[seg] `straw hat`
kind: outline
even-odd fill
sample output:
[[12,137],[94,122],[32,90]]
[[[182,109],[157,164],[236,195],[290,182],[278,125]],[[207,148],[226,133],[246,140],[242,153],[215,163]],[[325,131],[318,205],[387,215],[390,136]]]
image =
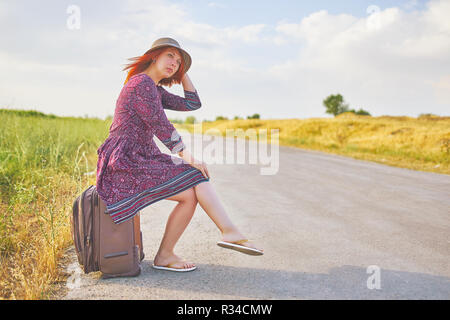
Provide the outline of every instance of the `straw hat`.
[[163,38],[160,38],[154,41],[151,47],[145,54],[146,54],[155,50],[162,47],[167,47],[169,46],[177,48],[181,52],[183,60],[184,60],[184,72],[186,73],[190,67],[191,65],[192,60],[189,54],[183,49],[181,47],[177,41],[171,38],[167,37]]

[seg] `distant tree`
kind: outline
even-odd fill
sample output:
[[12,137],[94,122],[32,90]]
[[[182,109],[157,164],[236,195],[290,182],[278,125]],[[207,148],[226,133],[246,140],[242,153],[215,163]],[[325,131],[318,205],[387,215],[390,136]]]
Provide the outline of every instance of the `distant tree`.
[[364,110],[361,108],[357,111],[356,110],[356,114],[361,115],[366,115],[371,116],[371,115],[368,111]]
[[438,115],[430,113],[423,113],[419,114],[418,118],[422,118],[435,117],[439,117]]
[[243,119],[241,117],[237,116],[235,116],[233,120]]
[[336,94],[338,95],[329,95],[324,101],[323,99],[323,103],[326,108],[326,113],[332,114],[336,116],[341,113],[349,111],[348,106],[348,104],[344,104],[344,100],[341,94]]
[[226,117],[221,116],[217,116],[215,120],[215,121],[222,120],[228,120],[228,118]]
[[260,119],[260,115],[256,113],[251,116],[247,116],[247,119]]
[[195,117],[193,116],[188,116],[185,121],[186,124],[193,124],[197,122]]

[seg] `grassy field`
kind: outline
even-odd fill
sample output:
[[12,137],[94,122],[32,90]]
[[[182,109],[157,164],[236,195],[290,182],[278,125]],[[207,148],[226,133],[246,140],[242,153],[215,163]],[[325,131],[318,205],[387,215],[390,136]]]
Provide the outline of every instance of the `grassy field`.
[[[226,129],[253,129],[257,131],[261,129],[267,129],[267,140],[270,144],[270,129],[279,129],[279,145],[298,147],[304,149],[317,150],[352,157],[358,159],[373,161],[393,166],[431,172],[450,174],[450,117],[424,116],[418,118],[383,116],[379,117],[359,116],[352,113],[346,113],[333,118],[286,119],[272,120],[249,119],[245,120],[225,120],[202,123],[202,132],[212,134],[217,133],[225,137]],[[194,125],[183,124],[176,126],[194,132]]]
[[69,217],[74,199],[82,190],[95,183],[95,175],[85,174],[96,170],[97,157],[96,150],[108,134],[108,123],[102,120],[52,117],[34,112],[26,113],[0,110],[0,289],[0,299],[47,299],[52,297],[55,284],[63,280],[64,276],[58,266],[65,251],[72,243]]
[[[95,175],[97,156],[96,151],[106,138],[111,120],[54,117],[37,112],[0,110],[0,299],[52,299],[58,283],[64,283],[66,276],[60,266],[65,252],[72,244],[70,229],[70,216],[74,199],[88,186],[95,183]],[[227,120],[203,123],[203,132],[207,133],[210,128],[217,128],[222,135],[228,129],[268,129],[268,140],[270,143],[270,129],[279,129],[279,144],[284,145],[328,152],[418,170],[449,174],[450,119],[441,117],[423,117],[419,119],[404,117],[369,117],[344,114],[334,119],[244,120]],[[192,131],[194,126],[177,124],[176,127]]]

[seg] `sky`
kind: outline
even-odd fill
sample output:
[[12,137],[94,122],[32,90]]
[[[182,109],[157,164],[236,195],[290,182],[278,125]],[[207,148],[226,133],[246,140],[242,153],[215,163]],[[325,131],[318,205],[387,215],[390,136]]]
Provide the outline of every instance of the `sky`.
[[[0,0],[0,108],[36,110],[61,116],[86,116],[103,118],[114,114],[117,99],[126,77],[126,71],[122,70],[131,57],[142,55],[160,37],[173,37],[192,56],[192,65],[188,73],[201,99],[202,106],[199,110],[188,112],[165,111],[170,119],[183,119],[192,115],[198,120],[213,120],[218,116],[245,118],[257,112],[262,119],[329,117],[322,102],[328,95],[340,93],[352,109],[365,109],[374,116],[389,115],[405,115],[415,117],[422,113],[431,113],[443,116],[450,114],[450,0],[403,0],[399,1],[355,0],[330,1],[198,0],[171,1],[167,0],[72,0],[10,1]],[[174,94],[183,95],[182,85],[176,85],[166,89]]]

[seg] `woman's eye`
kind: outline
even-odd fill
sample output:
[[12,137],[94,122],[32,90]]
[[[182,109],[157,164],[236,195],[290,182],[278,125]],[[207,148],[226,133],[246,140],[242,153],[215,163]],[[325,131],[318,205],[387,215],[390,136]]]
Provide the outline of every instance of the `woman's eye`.
[[[169,53],[167,54],[171,57],[173,57],[175,56],[171,53]],[[181,61],[177,60],[179,61],[177,61],[178,65],[181,65]]]

